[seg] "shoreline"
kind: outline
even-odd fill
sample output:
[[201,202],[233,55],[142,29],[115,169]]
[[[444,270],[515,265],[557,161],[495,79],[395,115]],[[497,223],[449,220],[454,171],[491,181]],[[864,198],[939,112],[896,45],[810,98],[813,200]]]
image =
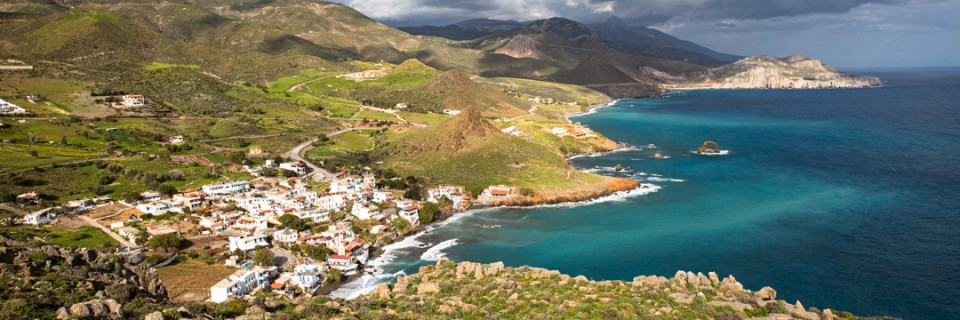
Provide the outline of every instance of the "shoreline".
[[[560,193],[531,197],[520,197],[483,205],[476,205],[464,210],[455,211],[441,216],[436,221],[419,226],[411,233],[397,237],[394,241],[384,245],[373,252],[364,267],[371,266],[375,268],[393,261],[397,257],[392,255],[392,251],[422,244],[415,239],[434,229],[477,213],[508,208],[529,209],[560,207],[574,207],[621,200],[638,196],[642,196],[659,191],[662,187],[649,183],[642,183],[637,180],[600,175],[609,178],[591,190],[579,190],[572,194]],[[372,275],[367,274],[363,271],[340,282],[320,287],[314,296],[327,296],[331,298],[342,298],[349,300],[372,293],[377,285],[369,286],[365,285],[373,280],[375,284],[381,283],[380,279],[396,278],[401,274],[406,275],[402,270],[392,274],[385,274],[381,271]],[[637,150],[636,146],[625,145],[614,150],[565,156],[566,160],[582,157],[601,156],[613,153]],[[597,113],[599,109],[615,105],[624,99],[616,99],[608,103],[589,106],[586,111],[563,116],[569,120],[572,117],[582,116]],[[576,168],[582,172],[586,172],[587,168]]]

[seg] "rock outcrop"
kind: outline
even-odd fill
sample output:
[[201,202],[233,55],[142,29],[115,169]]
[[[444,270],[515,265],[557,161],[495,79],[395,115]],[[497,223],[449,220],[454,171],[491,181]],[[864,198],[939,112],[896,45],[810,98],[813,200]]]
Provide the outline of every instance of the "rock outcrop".
[[691,86],[696,87],[726,89],[808,89],[831,88],[856,88],[876,86],[881,84],[880,78],[841,73],[817,60],[800,54],[780,59],[768,56],[749,57],[728,65],[708,70],[703,75],[699,83]]
[[54,311],[59,318],[99,319],[124,317],[120,305],[136,299],[143,303],[165,303],[167,299],[167,291],[156,270],[147,266],[129,264],[120,256],[85,248],[67,248],[49,245],[36,245],[13,240],[0,236],[0,257],[0,282],[23,284],[16,291],[16,297],[0,296],[0,299],[22,299],[34,310],[38,312],[45,310]]
[[704,154],[713,154],[718,153],[720,152],[718,143],[717,143],[713,141],[706,141],[697,149],[697,153]]

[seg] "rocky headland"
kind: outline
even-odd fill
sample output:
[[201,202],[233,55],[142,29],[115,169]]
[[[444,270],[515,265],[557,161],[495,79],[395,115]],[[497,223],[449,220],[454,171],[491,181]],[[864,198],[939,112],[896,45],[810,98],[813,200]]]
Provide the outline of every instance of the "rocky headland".
[[678,85],[663,86],[668,89],[684,88],[695,89],[811,89],[834,88],[859,88],[877,86],[881,84],[880,78],[842,73],[816,59],[799,54],[780,59],[769,56],[748,57],[731,64],[707,70],[694,83]]

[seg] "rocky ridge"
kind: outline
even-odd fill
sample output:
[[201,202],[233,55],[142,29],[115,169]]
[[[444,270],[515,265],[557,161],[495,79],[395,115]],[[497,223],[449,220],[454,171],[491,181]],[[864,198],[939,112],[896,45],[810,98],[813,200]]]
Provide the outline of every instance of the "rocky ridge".
[[441,260],[435,265],[422,266],[418,273],[398,278],[396,284],[380,284],[373,294],[359,299],[358,303],[380,305],[381,309],[363,315],[374,317],[387,316],[405,318],[480,318],[503,314],[518,318],[607,318],[630,319],[648,318],[669,319],[826,319],[858,318],[849,313],[828,309],[807,308],[800,302],[790,303],[777,299],[777,291],[768,286],[756,291],[746,290],[732,275],[722,278],[714,272],[698,273],[679,271],[671,278],[660,276],[639,276],[630,281],[592,281],[582,276],[571,277],[557,271],[530,267],[508,268],[501,262],[486,264]]

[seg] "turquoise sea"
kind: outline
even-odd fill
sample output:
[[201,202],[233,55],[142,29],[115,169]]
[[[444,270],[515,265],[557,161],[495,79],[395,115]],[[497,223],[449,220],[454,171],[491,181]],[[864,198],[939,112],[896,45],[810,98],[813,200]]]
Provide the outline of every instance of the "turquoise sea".
[[[391,274],[410,273],[440,257],[481,262],[502,261],[511,266],[532,265],[596,279],[630,280],[637,275],[672,275],[678,270],[732,274],[748,288],[775,287],[781,299],[821,308],[829,307],[862,315],[887,315],[909,319],[951,319],[960,315],[960,180],[960,72],[873,73],[887,82],[880,88],[823,90],[714,90],[678,92],[665,98],[621,101],[590,114],[572,118],[612,138],[639,147],[605,155],[571,159],[576,166],[604,174],[630,177],[662,187],[657,192],[578,206],[485,210],[458,216],[420,236],[392,246],[377,264],[385,274],[353,283],[339,294],[387,280]],[[731,153],[725,156],[700,156],[689,153],[706,140],[714,140]],[[630,173],[612,173],[607,169],[618,164],[635,169]],[[649,158],[658,151],[671,158],[659,160]]]

